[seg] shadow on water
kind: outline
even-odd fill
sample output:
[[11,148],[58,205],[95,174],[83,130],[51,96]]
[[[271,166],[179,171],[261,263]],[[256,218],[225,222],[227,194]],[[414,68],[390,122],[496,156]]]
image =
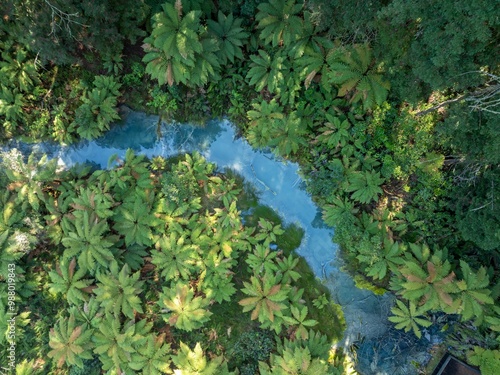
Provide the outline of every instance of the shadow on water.
[[181,153],[198,151],[208,160],[217,164],[220,170],[231,168],[255,186],[261,203],[271,207],[280,213],[285,224],[294,223],[303,228],[306,234],[297,252],[306,259],[317,277],[321,278],[330,290],[333,298],[343,308],[348,329],[340,345],[357,348],[358,372],[363,375],[376,374],[416,374],[416,369],[410,365],[412,361],[420,361],[430,343],[426,346],[423,341],[418,350],[409,351],[407,343],[415,338],[393,329],[387,318],[394,299],[391,295],[376,296],[372,291],[358,289],[350,275],[342,271],[342,260],[338,255],[338,246],[332,242],[333,230],[323,223],[320,211],[304,188],[303,182],[299,176],[297,163],[283,162],[270,153],[254,149],[243,139],[237,136],[235,129],[228,121],[210,121],[203,127],[164,123],[158,128],[158,117],[130,111],[124,120],[102,137],[92,142],[86,141],[69,147],[52,144],[26,145],[15,142],[9,143],[8,148],[17,148],[26,154],[33,150],[57,158],[62,166],[68,167],[76,164],[90,162],[106,169],[110,157],[115,154],[122,158],[128,148],[150,157],[161,155],[167,157]]

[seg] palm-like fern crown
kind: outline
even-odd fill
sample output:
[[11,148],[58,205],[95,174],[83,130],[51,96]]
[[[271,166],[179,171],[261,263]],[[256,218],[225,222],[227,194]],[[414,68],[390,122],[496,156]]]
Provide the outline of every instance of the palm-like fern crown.
[[166,3],[162,5],[163,12],[157,13],[153,18],[154,25],[152,33],[150,37],[153,41],[152,46],[162,50],[168,55],[172,56],[176,60],[184,59],[190,61],[194,60],[194,56],[195,52],[201,52],[202,47],[197,34],[201,15],[200,11],[192,11],[182,16],[182,9],[177,5]]
[[232,58],[237,52],[234,47],[240,48],[237,39],[244,36],[235,24],[233,31],[227,28],[234,27],[223,16],[219,17],[224,25],[212,24],[213,35],[220,35],[225,38],[225,43],[220,43],[209,35],[205,29],[201,27],[200,20],[202,12],[198,10],[183,11],[181,2],[177,1],[174,5],[167,3],[162,5],[162,12],[157,13],[153,18],[154,23],[151,35],[145,39],[143,47],[146,53],[142,61],[147,62],[146,71],[162,85],[167,83],[171,86],[175,83],[180,83],[197,86],[207,83],[210,78],[219,78],[220,61],[218,57]]
[[490,283],[486,268],[482,267],[476,272],[472,270],[468,264],[464,261],[460,259],[460,263],[462,279],[457,282],[457,285],[460,290],[459,296],[460,306],[457,311],[462,315],[462,320],[466,321],[475,318],[475,324],[478,325],[482,324],[487,306],[494,304],[494,299],[490,296],[491,291],[488,287]]
[[406,333],[412,330],[415,335],[420,338],[421,336],[421,332],[420,327],[429,327],[432,323],[427,319],[425,315],[428,310],[426,307],[421,306],[417,306],[414,302],[410,301],[407,307],[402,301],[398,300],[397,299],[396,304],[391,310],[394,315],[389,317],[389,320],[394,323],[396,323],[395,327],[398,329],[404,329]]
[[162,316],[171,325],[184,330],[189,331],[200,328],[204,323],[208,321],[212,313],[205,309],[208,305],[209,301],[201,296],[195,296],[195,291],[190,287],[184,283],[178,282],[174,287],[168,288],[164,288],[159,301],[160,307],[165,308],[168,312]]
[[88,300],[88,292],[90,291],[88,287],[92,284],[93,280],[85,278],[87,272],[85,268],[80,268],[75,272],[77,262],[75,257],[69,261],[67,258],[63,258],[60,264],[56,266],[56,270],[50,271],[49,274],[52,282],[49,290],[53,293],[61,293],[65,295],[68,302],[77,305]]
[[29,93],[35,85],[40,83],[39,75],[35,65],[35,61],[30,59],[26,50],[22,48],[17,48],[15,52],[2,51],[2,61],[0,61],[0,83],[13,89],[17,89],[22,92]]
[[83,103],[77,110],[75,114],[75,120],[74,124],[78,133],[84,138],[93,139],[102,134],[105,130],[109,130],[109,123],[120,118],[116,109],[117,103],[117,99],[121,85],[113,77],[97,76],[94,81],[94,88],[86,93],[82,99]]
[[60,318],[55,327],[50,330],[49,339],[49,345],[52,349],[47,355],[57,361],[57,366],[60,367],[64,364],[77,366],[83,368],[83,359],[91,359],[92,355],[90,350],[92,346],[90,341],[93,331],[85,324],[77,326],[73,315],[68,318]]
[[245,43],[249,35],[241,26],[242,19],[237,18],[235,19],[232,14],[226,15],[219,11],[217,22],[213,20],[207,20],[208,30],[215,38],[218,44],[218,50],[217,55],[222,64],[226,64],[229,61],[234,64],[235,58],[243,59],[242,49],[241,48]]
[[62,239],[62,243],[66,248],[64,255],[65,258],[70,258],[78,255],[78,263],[80,267],[85,268],[92,273],[96,272],[96,263],[105,268],[114,257],[110,249],[115,243],[106,235],[109,231],[108,223],[104,220],[99,220],[94,214],[90,214],[85,210],[81,217],[74,217],[72,221],[68,221],[68,226],[72,227]]
[[454,282],[455,278],[455,274],[451,269],[451,263],[447,260],[443,260],[444,256],[442,251],[435,251],[433,255],[428,252],[423,253],[419,250],[417,250],[420,246],[411,243],[410,246],[417,259],[414,258],[404,262],[404,264],[400,271],[406,280],[402,285],[403,289],[402,293],[403,297],[413,302],[417,303],[427,310],[439,308],[444,309],[453,308],[454,302],[453,295],[458,292],[458,287]]
[[262,29],[260,37],[267,44],[271,43],[272,46],[285,45],[289,45],[297,36],[302,26],[302,21],[299,15],[302,9],[302,4],[296,4],[294,0],[269,0],[269,2],[258,4],[259,11],[255,17],[258,22],[258,28]]
[[366,45],[355,45],[351,50],[336,53],[331,56],[329,66],[331,70],[329,77],[330,82],[339,86],[338,95],[341,96],[351,95],[351,102],[355,102],[362,101],[365,111],[377,105],[381,105],[386,99],[389,87],[389,83],[382,80],[382,75],[373,70],[371,65],[373,61],[370,48]]
[[187,344],[181,342],[177,355],[173,356],[172,359],[176,368],[174,371],[174,375],[191,375],[198,374],[203,375],[228,374],[227,367],[223,365],[223,357],[216,357],[212,360],[207,359],[201,347],[200,343],[196,343],[195,347],[192,351]]
[[138,347],[136,353],[132,354],[129,365],[132,370],[138,371],[142,371],[143,374],[152,375],[161,375],[166,373],[170,373],[171,353],[171,345],[165,342],[165,335],[156,336],[151,334],[147,336],[145,344]]
[[312,358],[310,351],[307,347],[297,347],[293,348],[284,348],[281,355],[271,355],[271,367],[261,361],[259,364],[259,370],[262,375],[272,375],[276,374],[291,375],[299,374],[310,375],[320,374],[331,375],[336,373],[335,369],[330,368],[326,361],[318,358]]
[[127,373],[132,371],[130,367],[131,359],[138,349],[146,344],[146,337],[151,330],[153,324],[147,323],[145,319],[138,322],[132,320],[128,320],[123,323],[113,314],[106,313],[105,317],[100,322],[94,335],[93,334],[92,340],[95,346],[94,353],[98,355],[103,365],[102,370],[113,370],[119,373],[123,372]]
[[112,262],[110,267],[109,272],[102,272],[97,274],[97,278],[99,282],[94,292],[96,295],[96,300],[99,301],[106,312],[111,312],[118,317],[121,312],[128,318],[133,319],[136,312],[141,313],[143,312],[141,301],[138,296],[142,291],[143,281],[139,281],[140,271],[130,275],[129,265],[125,264],[119,272],[117,262]]

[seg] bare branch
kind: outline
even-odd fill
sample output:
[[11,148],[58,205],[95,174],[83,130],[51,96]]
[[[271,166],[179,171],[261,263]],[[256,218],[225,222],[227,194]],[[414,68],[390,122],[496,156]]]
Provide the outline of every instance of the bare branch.
[[500,77],[496,77],[496,84],[487,87],[479,92],[475,92],[465,99],[466,101],[471,103],[470,105],[471,109],[476,110],[480,110],[485,111],[496,114],[500,114]]
[[79,12],[73,13],[67,13],[58,8],[52,4],[47,0],[43,1],[50,7],[51,11],[51,31],[48,36],[54,36],[57,40],[57,29],[61,30],[65,29],[71,38],[76,39],[73,35],[71,29],[71,24],[75,24],[83,27],[87,26],[75,20],[79,15]]
[[500,114],[500,77],[490,73],[478,71],[474,72],[468,72],[463,74],[474,73],[479,73],[491,79],[485,83],[485,87],[481,88],[469,93],[466,93],[456,98],[447,100],[423,111],[416,112],[416,116],[422,116],[455,102],[461,101],[463,100],[469,103],[471,110],[488,112],[496,114]]
[[462,170],[459,174],[454,167],[454,175],[453,180],[455,184],[462,184],[471,185],[469,184],[475,185],[476,181],[482,170],[485,166],[481,163],[467,163],[462,168]]
[[487,195],[491,197],[491,200],[481,206],[470,210],[470,212],[472,212],[480,210],[489,206],[491,206],[492,211],[494,208],[495,197],[494,194],[494,181],[491,181],[491,190],[489,194]]
[[417,116],[423,116],[427,114],[445,106],[451,103],[457,102],[463,100],[468,95],[463,95],[459,97],[454,99],[447,100],[437,105],[422,111],[417,112],[416,115]]

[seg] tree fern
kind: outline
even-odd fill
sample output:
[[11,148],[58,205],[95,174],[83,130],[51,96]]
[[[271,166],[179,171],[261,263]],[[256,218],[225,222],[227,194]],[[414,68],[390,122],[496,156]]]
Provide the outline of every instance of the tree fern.
[[294,0],[269,0],[268,2],[260,3],[257,7],[259,11],[256,16],[256,20],[258,24],[257,28],[261,29],[260,38],[267,44],[271,43],[273,47],[280,45],[289,45],[299,34],[302,27],[302,21],[299,15],[302,8],[302,4],[296,4]]
[[119,234],[123,235],[127,246],[133,244],[143,245],[147,246],[152,244],[153,240],[152,228],[161,224],[161,221],[152,214],[151,209],[147,203],[142,200],[140,194],[132,195],[123,202],[123,204],[116,209],[115,214],[113,218],[115,222],[113,227]]
[[318,331],[316,331],[309,329],[308,335],[307,339],[294,338],[293,340],[289,340],[285,338],[282,343],[278,340],[277,347],[277,352],[281,354],[286,349],[293,351],[297,348],[307,348],[313,357],[325,360],[327,360],[329,357],[331,347],[331,343],[327,336]]
[[234,64],[235,58],[243,59],[243,56],[241,47],[244,45],[249,34],[241,27],[242,19],[238,18],[234,18],[232,14],[224,15],[220,10],[218,13],[217,22],[213,20],[207,20],[208,30],[212,36],[216,39],[219,47],[217,55],[222,64],[226,64],[229,61]]
[[308,348],[297,347],[293,349],[285,348],[281,354],[282,355],[271,354],[270,366],[263,362],[259,362],[260,375],[296,375],[300,374],[309,375],[314,375],[321,374],[330,375],[339,374],[334,369],[330,368],[327,362],[318,358],[312,358],[311,354]]
[[232,296],[236,293],[236,289],[232,280],[233,273],[232,268],[236,263],[234,259],[227,258],[221,253],[217,254],[210,254],[204,257],[204,262],[205,268],[199,275],[200,289],[205,294],[207,299],[214,300],[221,304],[224,301],[230,302]]
[[105,219],[113,216],[112,209],[114,205],[113,199],[109,193],[105,194],[97,189],[80,187],[78,195],[73,198],[73,203],[69,205],[74,209],[73,215],[77,216],[81,216],[83,210],[87,210],[90,214],[95,213],[96,216],[101,219]]
[[77,305],[88,300],[88,294],[90,291],[89,287],[93,281],[92,279],[85,279],[86,273],[86,268],[79,268],[75,273],[76,263],[76,258],[72,258],[70,262],[67,258],[63,258],[58,266],[57,264],[56,270],[49,271],[51,282],[49,285],[49,291],[53,293],[62,293],[68,301],[69,303]]
[[287,308],[286,302],[288,298],[289,287],[278,283],[277,278],[271,274],[265,273],[262,277],[250,276],[250,282],[243,281],[244,288],[240,291],[251,297],[244,298],[238,302],[243,308],[243,312],[252,311],[251,316],[252,321],[258,319],[260,323],[266,324],[275,322],[276,314],[280,314],[282,310]]
[[271,221],[264,218],[262,218],[258,221],[259,233],[255,235],[255,239],[259,241],[264,241],[262,242],[265,246],[269,246],[272,243],[276,243],[278,236],[284,234],[284,230],[282,229],[281,224],[273,224]]
[[[428,245],[424,243],[423,244],[409,243],[409,248],[411,252],[407,252],[405,255],[407,259],[421,264],[425,264],[429,260],[433,254],[432,254]],[[437,252],[436,255],[438,258],[443,256],[442,252]]]
[[114,194],[114,200],[124,200],[128,197],[138,196],[151,205],[154,199],[155,194],[153,190],[152,180],[150,176],[150,171],[147,167],[147,164],[144,160],[144,155],[136,155],[132,149],[127,149],[125,156],[125,160],[118,160],[116,155],[111,157],[108,164],[111,167],[113,161],[118,161],[121,163],[110,171],[106,173],[98,171],[94,173],[101,184],[105,187],[110,185]]
[[[491,310],[492,310],[485,318],[486,326],[490,329],[495,332],[500,332],[500,307],[498,306],[493,306]],[[496,341],[500,343],[500,336],[498,333]]]
[[39,75],[36,68],[34,60],[28,58],[28,52],[22,48],[18,48],[15,52],[15,54],[7,53],[8,52],[2,53],[2,61],[0,61],[0,83],[11,86],[12,88],[16,88],[26,93],[30,93],[35,85],[40,83]]
[[210,36],[207,32],[202,34],[201,41],[203,48],[202,52],[196,57],[195,64],[192,70],[190,84],[197,86],[201,86],[213,81],[217,82],[221,79],[220,72],[221,65],[219,59],[218,52],[220,47],[215,39]]
[[120,271],[118,271],[118,263],[113,261],[110,266],[109,272],[99,272],[97,275],[97,288],[93,290],[96,295],[96,299],[104,308],[105,312],[111,312],[117,317],[121,312],[130,319],[134,318],[135,312],[143,313],[140,299],[138,296],[142,291],[143,282],[139,281],[140,271],[131,275],[128,265],[124,265]]
[[144,246],[136,244],[128,246],[119,248],[114,250],[114,257],[116,261],[120,264],[127,264],[132,271],[137,271],[141,269],[145,262],[145,258],[150,254]]
[[180,236],[172,230],[169,236],[165,234],[160,237],[155,246],[156,249],[151,251],[151,263],[156,265],[165,281],[177,280],[180,278],[184,280],[189,280],[191,275],[195,271],[195,266],[200,260],[196,247],[187,241],[184,235]]
[[352,192],[354,193],[351,196],[352,199],[365,204],[369,203],[372,201],[378,201],[378,197],[383,192],[380,186],[384,183],[384,178],[381,177],[379,172],[371,171],[364,171],[362,172],[354,172],[348,175],[349,184],[345,191]]
[[42,370],[38,369],[36,365],[36,360],[31,360],[29,361],[25,359],[23,361],[17,364],[16,365],[16,375],[37,375],[42,374]]
[[425,318],[425,313],[429,310],[424,306],[418,307],[414,302],[410,301],[408,307],[402,302],[396,299],[397,306],[392,307],[391,310],[394,315],[388,318],[391,322],[396,323],[395,328],[400,329],[404,329],[406,333],[412,330],[415,335],[419,338],[421,337],[420,327],[429,327],[432,323]]
[[10,89],[2,85],[1,84],[0,97],[0,116],[3,116],[6,122],[11,122],[14,124],[16,124],[24,119],[24,108],[27,103],[24,94],[20,92],[16,89]]
[[462,316],[463,321],[475,318],[476,325],[480,325],[483,321],[485,305],[490,305],[494,303],[494,299],[490,296],[491,290],[488,289],[489,283],[489,278],[486,270],[483,266],[476,272],[472,271],[469,265],[465,261],[460,260],[462,279],[456,283],[460,290],[459,295],[460,306],[458,311]]
[[307,144],[306,137],[307,131],[301,119],[295,111],[290,113],[282,123],[282,127],[277,127],[273,129],[273,133],[268,145],[275,146],[278,154],[288,156],[298,153],[301,147],[305,147]]
[[7,191],[0,195],[0,236],[4,232],[14,228],[14,226],[19,226],[23,218],[22,212],[19,212],[19,206],[15,204],[14,200],[10,192]]
[[206,309],[209,302],[207,299],[200,296],[195,296],[192,288],[185,284],[178,282],[175,287],[169,288],[163,288],[163,292],[159,296],[158,304],[167,311],[162,316],[165,321],[171,325],[183,330],[190,331],[202,327],[204,323],[208,321],[212,313]]
[[104,313],[100,303],[96,299],[95,297],[91,297],[88,301],[84,302],[83,305],[74,305],[69,308],[70,315],[71,313],[79,323],[86,324],[90,327],[97,328],[102,320]]
[[99,75],[94,78],[93,84],[97,90],[103,91],[108,96],[112,96],[116,97],[120,96],[120,89],[122,85],[112,76]]
[[467,358],[470,364],[478,366],[482,375],[496,375],[500,366],[500,350],[494,350],[478,347],[480,346],[475,346],[473,351],[467,353]]
[[247,112],[247,116],[250,122],[250,127],[248,131],[248,138],[250,143],[257,147],[267,146],[274,133],[275,128],[282,126],[284,116],[281,107],[275,99],[273,99],[269,102],[263,101],[259,103],[254,101],[252,104],[253,109]]
[[294,254],[289,254],[289,256],[280,258],[277,259],[278,268],[281,275],[281,282],[285,284],[291,284],[296,281],[300,279],[301,275],[297,270],[297,266],[299,263],[299,258],[292,255]]
[[146,336],[149,332],[151,328],[151,324],[147,324],[145,320],[137,322],[133,320],[128,320],[122,325],[119,319],[115,316],[108,313],[101,322],[92,338],[95,345],[94,353],[98,354],[101,361],[103,370],[113,370],[118,373],[125,372],[132,372],[129,364],[132,358],[132,355],[136,353],[138,348],[143,347],[146,343]]
[[[148,43],[144,43],[143,47],[145,54],[142,61],[146,64],[145,72],[151,76],[152,78],[157,80],[160,86],[167,83],[172,86],[176,83],[180,83],[187,84],[187,82],[190,77],[189,71],[187,66],[173,63],[173,58],[162,50],[154,47]],[[145,41],[149,41],[146,38]]]
[[163,335],[156,336],[150,333],[146,338],[146,343],[138,347],[136,353],[132,354],[130,364],[129,362],[129,367],[134,370],[141,371],[143,375],[159,375],[171,373],[170,365],[171,351],[170,344],[165,343],[165,336]]
[[200,343],[196,343],[194,350],[192,350],[185,344],[181,340],[180,347],[176,355],[173,356],[172,359],[176,367],[174,371],[174,375],[213,375],[217,374],[224,375],[235,375],[234,373],[227,370],[227,365],[223,361],[223,357],[216,357],[212,359],[207,359],[201,347]]
[[272,250],[267,246],[261,244],[257,244],[253,249],[252,253],[248,254],[245,261],[249,267],[248,269],[256,275],[267,273],[272,274],[278,270],[278,266],[276,262],[277,252]]
[[153,16],[154,25],[151,37],[154,41],[154,46],[160,48],[171,55],[176,59],[183,59],[187,61],[193,61],[196,53],[200,53],[202,49],[198,34],[197,35],[201,15],[201,11],[190,11],[184,15],[181,6],[166,3],[162,5],[162,12],[158,13]]
[[7,167],[3,170],[9,182],[7,186],[8,190],[17,192],[16,202],[20,204],[22,210],[26,211],[30,207],[37,211],[40,209],[40,203],[44,202],[47,198],[45,187],[52,182],[56,173],[57,163],[57,159],[48,160],[46,154],[40,158],[31,153],[25,163],[22,156],[15,148],[8,153],[4,155],[4,164],[7,158]]
[[53,349],[48,353],[48,357],[52,358],[56,361],[57,366],[61,368],[64,363],[68,365],[75,365],[83,369],[83,359],[92,359],[92,355],[91,350],[93,346],[90,340],[93,332],[86,324],[76,326],[74,316],[67,318],[62,318],[58,320],[55,327],[50,330],[49,337],[49,346]]
[[97,76],[94,81],[94,88],[85,94],[82,105],[78,107],[75,113],[75,125],[78,134],[84,138],[89,139],[95,138],[102,134],[105,130],[109,130],[109,123],[120,118],[116,110],[117,102],[118,90],[121,85],[115,81],[110,77]]
[[399,243],[388,239],[384,239],[384,245],[380,251],[373,250],[367,251],[363,251],[356,257],[360,262],[360,263],[365,265],[365,271],[367,275],[376,279],[384,279],[389,271],[397,272],[398,267],[405,263],[401,256],[404,250]]
[[276,92],[281,84],[284,80],[283,70],[285,69],[284,62],[286,57],[278,54],[271,56],[265,51],[259,48],[258,55],[251,55],[250,58],[251,59],[250,68],[246,76],[249,85],[255,86],[256,90],[260,91],[266,88],[272,93]]
[[208,19],[215,12],[216,8],[214,2],[209,2],[202,0],[174,0],[176,1],[171,0],[175,5],[176,9],[181,10],[185,13],[195,10],[202,12],[202,19]]
[[286,323],[293,326],[296,326],[294,333],[295,337],[305,340],[307,340],[309,336],[309,333],[306,327],[312,327],[318,324],[317,320],[311,319],[307,319],[308,309],[306,306],[299,307],[291,306],[290,310],[291,312],[291,316],[284,316],[283,318]]
[[428,310],[438,308],[445,309],[454,306],[454,300],[452,295],[458,293],[458,287],[454,282],[455,274],[451,269],[451,265],[448,260],[443,261],[441,255],[437,252],[431,256],[429,260],[423,265],[413,261],[405,261],[403,266],[400,270],[402,275],[407,279],[402,285],[403,287],[402,296],[408,300],[419,304],[424,308]]
[[85,268],[92,274],[95,274],[96,268],[96,262],[105,268],[113,258],[110,248],[113,246],[113,242],[104,236],[109,230],[108,223],[104,220],[99,220],[94,214],[90,215],[84,210],[82,217],[74,219],[73,231],[67,232],[61,241],[66,248],[64,252],[64,257],[71,258],[78,255],[78,263],[80,267]]
[[63,144],[71,144],[76,142],[76,124],[71,121],[72,117],[68,112],[68,102],[64,102],[59,104],[52,107],[51,113],[52,125],[50,129],[52,139],[57,142]]
[[327,121],[321,128],[317,129],[319,134],[315,137],[315,141],[320,142],[326,145],[330,148],[334,150],[343,147],[351,140],[351,136],[349,132],[351,125],[347,119],[341,120],[340,118],[336,117],[329,113],[325,114]]
[[[295,60],[314,53],[324,53],[334,49],[334,45],[332,41],[322,35],[319,31],[319,25],[313,20],[314,16],[311,12],[304,12],[302,24],[300,29],[296,30],[297,34],[298,34],[296,39],[292,41],[287,49],[290,57]],[[321,66],[316,72],[321,71]]]
[[356,219],[354,215],[358,213],[359,209],[355,205],[353,201],[347,198],[341,199],[338,195],[332,199],[332,204],[325,206],[322,217],[327,225],[334,226],[343,221],[346,221],[346,218]]
[[168,3],[162,4],[162,11],[153,16],[153,29],[150,36],[145,39],[143,47],[146,54],[142,60],[147,63],[146,72],[159,81],[160,85],[167,83],[171,86],[175,83],[194,84],[206,83],[209,74],[214,74],[213,69],[219,64],[213,53],[219,48],[216,44],[212,50],[212,43],[209,39],[201,40],[204,32],[200,24],[201,11],[192,10],[183,15],[182,4],[179,0],[173,5]]
[[329,78],[330,82],[339,86],[338,96],[343,96],[352,93],[351,102],[362,101],[365,110],[372,108],[376,105],[381,105],[386,99],[390,84],[382,79],[382,75],[375,72],[371,66],[372,62],[371,49],[366,45],[356,45],[350,50],[340,52],[331,57]]

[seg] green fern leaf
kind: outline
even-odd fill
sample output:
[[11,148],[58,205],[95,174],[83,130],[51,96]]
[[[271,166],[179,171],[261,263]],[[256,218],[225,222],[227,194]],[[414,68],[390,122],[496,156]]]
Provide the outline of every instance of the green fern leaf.
[[198,296],[195,297],[193,289],[187,285],[179,282],[175,286],[175,288],[163,288],[163,293],[161,293],[158,303],[161,307],[165,309],[166,313],[162,314],[164,320],[177,328],[188,331],[202,327],[204,323],[208,321],[212,313],[205,308],[208,306],[209,301],[205,298]]
[[128,265],[124,265],[120,271],[118,271],[118,264],[112,261],[109,272],[101,272],[96,275],[99,282],[94,292],[96,295],[96,299],[104,308],[105,312],[111,312],[117,316],[121,313],[133,320],[135,312],[143,313],[141,302],[138,296],[142,291],[143,282],[139,280],[140,272],[131,275]]
[[49,337],[49,345],[52,349],[48,354],[48,358],[53,358],[57,363],[57,367],[61,367],[65,363],[68,365],[75,365],[83,369],[83,359],[92,359],[91,350],[93,346],[90,341],[93,331],[85,324],[80,326],[76,326],[74,316],[67,318],[62,318],[58,320],[55,327],[50,330]]

